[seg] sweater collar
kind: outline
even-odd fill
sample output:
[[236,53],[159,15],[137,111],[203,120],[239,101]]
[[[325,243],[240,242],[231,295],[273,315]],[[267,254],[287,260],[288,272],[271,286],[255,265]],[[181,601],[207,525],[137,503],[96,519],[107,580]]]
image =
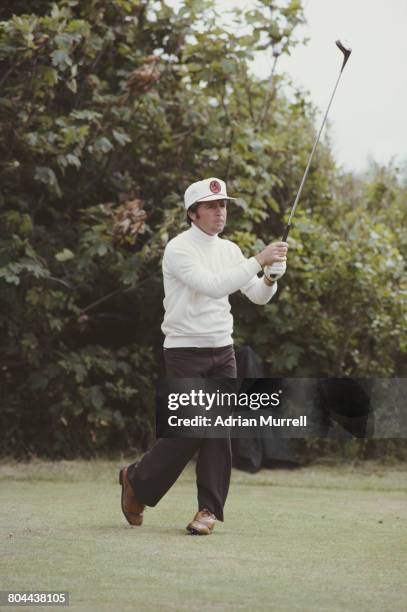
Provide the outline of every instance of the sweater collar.
[[218,234],[212,235],[207,234],[198,227],[192,222],[190,230],[192,238],[202,244],[214,244],[218,239]]

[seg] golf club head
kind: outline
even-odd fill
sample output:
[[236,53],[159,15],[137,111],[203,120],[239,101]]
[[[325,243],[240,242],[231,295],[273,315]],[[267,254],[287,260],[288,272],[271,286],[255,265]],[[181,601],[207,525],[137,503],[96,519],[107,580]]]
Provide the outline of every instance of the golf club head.
[[349,44],[338,39],[338,40],[335,41],[336,46],[340,49],[344,56],[343,64],[341,70],[341,72],[344,68],[347,62],[352,51],[352,49],[349,45]]

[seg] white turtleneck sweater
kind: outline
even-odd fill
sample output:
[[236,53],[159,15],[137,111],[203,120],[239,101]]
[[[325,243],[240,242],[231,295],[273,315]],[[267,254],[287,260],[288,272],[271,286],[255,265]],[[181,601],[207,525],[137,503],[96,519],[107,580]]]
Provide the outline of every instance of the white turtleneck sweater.
[[180,234],[169,242],[165,249],[162,263],[165,295],[164,302],[165,313],[162,330],[165,335],[164,347],[206,347],[215,348],[232,344],[233,320],[228,296],[240,289],[254,304],[264,305],[272,298],[277,289],[277,282],[268,287],[256,274],[262,269],[255,257],[246,259],[237,245],[216,235],[210,236],[193,224],[190,229]]

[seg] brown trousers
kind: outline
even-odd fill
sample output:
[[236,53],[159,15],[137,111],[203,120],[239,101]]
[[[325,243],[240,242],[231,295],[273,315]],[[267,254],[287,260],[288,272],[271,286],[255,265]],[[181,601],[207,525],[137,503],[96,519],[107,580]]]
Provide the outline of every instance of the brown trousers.
[[[176,481],[187,464],[197,451],[196,476],[199,511],[206,507],[221,521],[225,520],[223,510],[229,488],[231,471],[231,447],[230,438],[160,438],[141,460],[128,467],[128,478],[136,493],[139,500],[149,506],[155,506]],[[212,349],[200,348],[179,348],[163,349],[167,376],[174,378],[236,378],[236,364],[233,345]]]

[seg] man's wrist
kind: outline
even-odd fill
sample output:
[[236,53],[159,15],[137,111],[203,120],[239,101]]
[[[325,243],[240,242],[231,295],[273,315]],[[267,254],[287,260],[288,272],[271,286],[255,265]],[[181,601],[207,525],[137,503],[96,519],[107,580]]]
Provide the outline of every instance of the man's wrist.
[[265,275],[263,275],[263,279],[264,283],[268,286],[273,286],[276,281],[277,280],[270,279]]

